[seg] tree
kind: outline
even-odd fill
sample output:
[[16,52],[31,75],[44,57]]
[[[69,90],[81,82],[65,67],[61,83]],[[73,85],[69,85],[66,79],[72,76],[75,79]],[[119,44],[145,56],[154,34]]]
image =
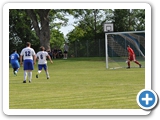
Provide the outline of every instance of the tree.
[[50,51],[50,34],[49,19],[49,15],[50,9],[40,9],[36,10],[32,9],[26,9],[27,14],[29,15],[32,21],[33,26],[37,36],[38,36],[39,40],[40,40],[40,44],[45,47],[46,51],[47,50],[49,49]]
[[60,28],[63,26],[67,25],[68,19],[66,18],[65,17],[70,14],[72,14],[72,11],[71,10],[63,9],[65,10],[57,9],[50,9],[52,10],[46,9],[41,10],[37,9],[10,9],[9,14],[9,37],[10,43],[9,41],[10,47],[11,49],[16,48],[17,48],[20,50],[24,47],[26,42],[30,42],[32,43],[32,47],[37,51],[40,46],[44,46],[46,49],[50,49],[50,44],[51,42],[51,47],[56,46],[62,46],[59,44],[63,44],[62,41],[64,41],[64,37],[63,33],[60,32]]
[[62,34],[59,30],[55,29],[51,29],[51,32],[50,37],[51,35],[50,42],[50,47],[52,48],[56,47],[57,48],[62,48],[62,44],[63,45],[65,40],[64,37],[63,32]]
[[[64,17],[69,14],[72,14],[72,11],[69,9],[51,9],[53,10],[49,9],[26,9],[26,12],[30,17],[32,21],[33,27],[40,41],[40,44],[45,47],[46,50],[50,49],[50,30],[53,29],[57,28],[58,31],[59,31],[60,27],[63,26],[67,25],[68,19]],[[64,39],[65,38],[61,35],[60,35],[62,38],[60,39]],[[54,21],[59,20],[59,22],[56,22]],[[56,32],[58,33],[59,34],[59,32]],[[60,36],[58,35],[56,35],[58,36]]]
[[78,19],[77,23],[79,24],[77,25],[85,31],[89,33],[90,33],[91,40],[92,39],[94,39],[96,43],[97,37],[97,33],[101,32],[102,30],[102,25],[103,21],[106,21],[106,18],[102,16],[104,16],[105,15],[103,10],[97,9],[83,9],[81,10],[77,10],[76,14],[73,16]]
[[145,10],[143,9],[133,9],[132,12],[133,10],[134,18],[134,29],[138,31],[145,30]]
[[67,35],[69,40],[72,41],[76,41],[71,44],[73,44],[79,45],[79,49],[84,51],[81,53],[86,53],[86,49],[91,52],[88,52],[87,56],[89,55],[93,55],[98,56],[99,52],[99,48],[98,43],[99,43],[99,39],[104,39],[103,24],[106,20],[110,20],[106,17],[105,18],[105,13],[107,10],[106,11],[99,9],[81,9],[77,10],[73,10],[75,11],[74,18],[76,18],[76,22],[75,29],[72,31]]
[[38,39],[36,35],[35,34],[34,30],[32,28],[32,24],[29,17],[28,16],[25,11],[26,10],[18,9],[10,9],[9,12],[9,41],[10,47],[10,51],[11,53],[12,49],[17,49],[19,53],[24,46],[25,48],[25,43],[28,41],[32,43],[34,42],[32,41],[36,41],[33,46],[34,47],[35,45],[35,47],[40,43],[36,43]]
[[116,9],[113,11],[113,15],[114,14],[112,18],[113,18],[114,27],[114,31],[116,32],[131,31],[141,30],[145,30],[145,13],[144,9]]
[[[74,18],[76,18],[77,22],[76,20],[75,28],[67,35],[69,40],[72,42],[72,46],[74,46],[73,48],[80,53],[79,51],[82,51],[83,55],[88,49],[88,53],[93,55],[98,56],[100,49],[98,48],[103,47],[102,45],[104,45],[104,38],[103,25],[105,22],[109,22],[114,23],[114,32],[134,31],[139,30],[145,30],[145,11],[142,9],[80,9],[78,10],[73,10],[75,14],[74,13]],[[77,46],[78,46],[78,48],[74,47]],[[101,45],[100,47],[99,44],[101,44]],[[103,41],[102,42],[102,43],[99,42]],[[101,48],[101,49],[105,50],[102,48]]]
[[[100,39],[104,39],[104,37],[103,26],[104,22],[113,22],[114,24],[114,32],[119,31],[118,32],[122,31],[145,30],[145,10],[141,9],[85,9],[25,9],[27,10],[21,9],[10,9],[9,14],[9,24],[10,48],[14,48],[11,46],[15,46],[19,49],[23,47],[24,47],[25,43],[28,41],[32,43],[32,47],[36,49],[40,47],[38,46],[43,46],[47,49],[52,49],[49,47],[54,47],[54,46],[58,47],[62,46],[65,39],[63,35],[60,31],[61,26],[66,26],[68,21],[68,19],[64,17],[69,15],[73,15],[73,16],[76,21],[74,24],[75,29],[74,29],[67,35],[67,39],[75,45],[74,41],[77,41],[77,44],[80,44],[80,49],[83,49],[83,53],[84,53],[86,48],[84,48],[85,44],[90,44],[87,49],[91,54],[95,54],[99,51],[98,48],[97,43],[98,45]],[[92,48],[89,46],[93,46]]]
[[128,31],[129,27],[128,29],[129,22],[129,18],[128,20],[129,16],[129,9],[114,9],[114,17],[113,15],[114,22],[113,20],[114,26],[114,31],[117,32]]

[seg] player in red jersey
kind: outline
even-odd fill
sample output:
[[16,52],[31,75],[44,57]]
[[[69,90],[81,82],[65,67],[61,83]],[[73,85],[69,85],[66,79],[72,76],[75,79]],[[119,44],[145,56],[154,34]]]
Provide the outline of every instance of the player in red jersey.
[[128,68],[130,68],[130,61],[134,61],[135,63],[139,65],[140,69],[141,68],[141,64],[136,60],[134,51],[133,50],[130,46],[129,44],[127,48],[128,53],[129,57],[128,55],[128,61],[126,61],[128,65],[127,69]]

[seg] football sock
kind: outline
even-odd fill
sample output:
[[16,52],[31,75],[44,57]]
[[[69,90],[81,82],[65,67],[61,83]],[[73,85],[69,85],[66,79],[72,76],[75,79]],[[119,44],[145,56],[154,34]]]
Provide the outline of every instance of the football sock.
[[32,72],[30,70],[28,73],[29,81],[31,81],[32,77]]
[[130,67],[130,62],[128,62],[128,67]]
[[37,73],[40,74],[41,72],[39,69]]
[[46,72],[46,76],[49,77],[49,74],[47,70]]
[[137,61],[134,62],[139,65],[141,64]]
[[24,80],[28,79],[27,78],[27,71],[24,71]]
[[16,70],[18,73],[19,68]]

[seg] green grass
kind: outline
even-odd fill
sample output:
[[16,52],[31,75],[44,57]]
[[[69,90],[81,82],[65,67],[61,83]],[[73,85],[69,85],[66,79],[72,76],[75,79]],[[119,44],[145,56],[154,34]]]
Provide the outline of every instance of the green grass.
[[127,69],[123,68],[117,69],[106,69],[105,58],[72,58],[65,60],[56,59],[53,64],[48,63],[50,78],[48,81],[43,70],[38,79],[35,77],[37,70],[37,65],[35,65],[35,69],[33,72],[33,76],[32,83],[22,83],[23,79],[23,68],[21,67],[18,73],[18,76],[14,76],[12,72],[12,68],[10,68],[9,79],[9,108],[12,109],[139,109],[139,106],[137,105],[136,98],[137,93],[142,89],[144,89],[145,81],[145,68],[135,68]]

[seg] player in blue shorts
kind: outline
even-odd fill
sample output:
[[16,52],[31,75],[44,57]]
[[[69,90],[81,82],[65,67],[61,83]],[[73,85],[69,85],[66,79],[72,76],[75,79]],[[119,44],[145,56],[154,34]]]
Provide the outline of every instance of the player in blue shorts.
[[45,70],[47,79],[51,78],[49,76],[49,74],[47,65],[47,61],[46,58],[47,60],[47,56],[52,64],[53,62],[51,59],[49,54],[47,53],[49,52],[43,51],[46,49],[42,46],[41,45],[40,50],[37,54],[38,64],[38,71],[36,75],[36,77],[37,79],[43,68]]
[[14,76],[15,74],[16,76],[20,67],[19,62],[19,54],[18,54],[16,49],[14,49],[12,54],[10,56],[10,62],[13,69]]
[[23,83],[26,83],[27,75],[28,74],[29,83],[31,83],[32,77],[32,70],[34,70],[34,64],[36,64],[36,56],[35,52],[33,48],[31,48],[31,43],[29,42],[26,43],[26,48],[23,48],[20,54],[20,62],[22,66],[22,57],[23,59],[23,64],[24,74],[24,78]]

